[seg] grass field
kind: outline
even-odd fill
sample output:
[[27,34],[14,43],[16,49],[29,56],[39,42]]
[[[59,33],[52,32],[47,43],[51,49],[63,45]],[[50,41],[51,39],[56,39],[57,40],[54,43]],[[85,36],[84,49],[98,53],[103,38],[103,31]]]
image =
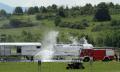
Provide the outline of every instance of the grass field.
[[[58,63],[54,62],[50,63],[42,63],[40,72],[120,72],[120,62],[116,62],[113,61],[109,62],[94,62],[91,67],[90,63],[84,63],[85,69],[83,70],[78,69],[80,70],[68,70],[66,69],[67,63]],[[17,62],[11,62],[7,63],[0,63],[0,72],[38,72],[38,68],[37,63],[30,63],[26,62],[28,63],[22,62],[23,63]]]

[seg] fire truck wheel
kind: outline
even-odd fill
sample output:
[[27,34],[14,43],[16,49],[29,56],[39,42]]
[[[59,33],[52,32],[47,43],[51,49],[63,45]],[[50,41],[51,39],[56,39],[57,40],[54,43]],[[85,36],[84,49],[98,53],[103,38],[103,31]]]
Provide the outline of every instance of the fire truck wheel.
[[103,61],[109,61],[111,60],[107,57],[105,57]]
[[66,69],[69,69],[69,67],[66,67]]
[[82,60],[85,62],[89,62],[90,60],[90,58],[88,57],[86,57]]

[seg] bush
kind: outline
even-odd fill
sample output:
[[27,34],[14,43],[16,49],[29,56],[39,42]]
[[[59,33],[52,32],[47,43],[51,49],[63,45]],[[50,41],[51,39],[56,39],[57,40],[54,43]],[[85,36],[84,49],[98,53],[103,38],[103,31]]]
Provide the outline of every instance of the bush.
[[35,26],[35,24],[31,22],[26,21],[18,19],[11,19],[9,23],[10,24],[5,24],[0,28],[15,28],[26,27],[30,27]]
[[66,17],[65,13],[66,12],[62,10],[58,12],[57,15],[61,16],[62,17]]
[[88,21],[85,19],[84,18],[81,22],[81,24],[85,26],[85,27],[89,27],[89,21]]
[[59,23],[61,26],[62,22],[60,17],[56,17],[54,22],[55,24],[55,26],[59,26]]
[[93,28],[91,31],[94,32],[101,31],[102,29],[101,25],[97,25],[94,27]]
[[40,20],[47,19],[50,17],[46,15],[37,14],[36,16],[36,20]]
[[42,20],[44,18],[39,14],[36,15],[36,20]]
[[85,26],[78,22],[74,23],[68,22],[62,22],[57,26],[62,27],[63,27],[75,29],[85,29]]
[[6,28],[10,28],[10,25],[8,24],[3,24],[0,28],[2,29]]
[[120,20],[112,20],[110,25],[113,26],[120,26]]
[[71,41],[69,37],[69,34],[64,32],[60,32],[57,38],[57,42],[60,43],[71,43]]
[[83,22],[74,22],[76,23],[69,22],[65,22],[61,21],[60,17],[56,17],[54,22],[55,24],[55,26],[63,27],[67,28],[78,29],[86,29],[84,28],[90,26],[88,25],[88,21],[86,20],[81,21]]
[[40,20],[47,19],[51,19],[55,18],[55,15],[51,14],[37,14],[36,16],[36,20]]
[[35,25],[30,22],[24,21],[17,19],[11,19],[9,24],[12,28],[25,27],[30,27]]

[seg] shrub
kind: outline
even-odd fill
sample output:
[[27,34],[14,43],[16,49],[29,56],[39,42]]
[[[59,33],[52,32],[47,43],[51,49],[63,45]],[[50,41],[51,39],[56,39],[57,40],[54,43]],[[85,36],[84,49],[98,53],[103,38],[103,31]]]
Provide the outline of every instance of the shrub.
[[56,17],[54,22],[56,27],[57,26],[58,26],[62,24],[61,18],[60,17]]
[[95,25],[97,26],[93,27],[92,32],[95,32],[103,30],[101,29],[103,28],[99,25]]
[[110,24],[112,26],[120,26],[120,20],[112,20]]
[[13,28],[24,27],[29,27],[34,26],[34,24],[30,22],[25,21],[17,19],[11,19],[9,25],[11,25],[9,26]]
[[63,27],[75,29],[85,29],[85,26],[81,24],[76,22],[77,23],[66,22],[62,22],[57,26],[62,27]]
[[51,19],[55,18],[55,15],[53,14],[37,14],[36,16],[36,20],[40,20],[47,19]]
[[10,24],[5,24],[0,28],[15,28],[26,27],[30,27],[35,26],[35,24],[31,22],[26,21],[18,19],[11,19],[9,23]]
[[89,21],[88,21],[85,19],[84,18],[81,22],[82,25],[86,27],[89,27]]

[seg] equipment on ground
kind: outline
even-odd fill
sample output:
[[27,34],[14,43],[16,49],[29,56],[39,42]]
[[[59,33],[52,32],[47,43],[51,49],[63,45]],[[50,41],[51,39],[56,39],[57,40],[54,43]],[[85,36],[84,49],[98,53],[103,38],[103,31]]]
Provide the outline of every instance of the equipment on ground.
[[72,61],[72,62],[68,64],[66,68],[69,69],[85,69],[85,67],[83,65],[82,61],[78,59],[79,60],[75,59],[73,60]]

